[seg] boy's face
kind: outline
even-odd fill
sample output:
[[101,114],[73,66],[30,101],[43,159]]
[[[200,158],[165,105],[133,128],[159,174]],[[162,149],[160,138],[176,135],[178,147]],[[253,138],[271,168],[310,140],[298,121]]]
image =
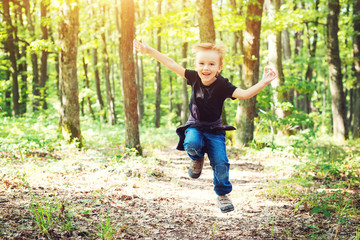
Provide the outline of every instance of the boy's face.
[[195,70],[196,70],[204,85],[207,86],[211,85],[215,80],[216,82],[216,75],[221,72],[222,67],[219,54],[215,51],[211,50],[206,50],[204,51],[200,51],[196,53],[195,60]]

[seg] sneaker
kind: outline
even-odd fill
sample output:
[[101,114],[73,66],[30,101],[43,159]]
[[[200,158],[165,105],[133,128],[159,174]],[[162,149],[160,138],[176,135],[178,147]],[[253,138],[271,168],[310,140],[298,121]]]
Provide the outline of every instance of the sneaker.
[[231,200],[225,195],[223,196],[218,196],[217,200],[218,202],[218,206],[220,209],[222,213],[226,213],[229,212],[234,211],[234,207]]
[[204,158],[197,160],[191,160],[190,166],[188,172],[188,173],[190,177],[195,179],[200,177],[202,170],[204,162]]

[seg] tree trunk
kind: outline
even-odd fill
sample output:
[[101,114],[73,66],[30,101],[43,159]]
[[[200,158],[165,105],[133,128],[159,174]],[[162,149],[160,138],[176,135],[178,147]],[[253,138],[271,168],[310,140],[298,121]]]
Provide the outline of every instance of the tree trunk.
[[133,52],[133,41],[135,33],[134,20],[134,4],[133,0],[121,0],[121,26],[122,24],[120,35],[121,33],[120,44],[120,52],[121,64],[124,99],[125,123],[125,144],[126,148],[133,148],[137,149],[138,153],[142,154],[140,143],[138,123],[137,102],[136,82],[135,77],[135,70]]
[[346,117],[346,106],[345,97],[343,89],[342,77],[341,68],[341,62],[339,54],[338,29],[338,18],[340,10],[339,0],[328,0],[328,7],[329,11],[327,17],[327,45],[328,51],[329,73],[330,84],[331,98],[332,112],[333,122],[333,133],[334,139],[339,140],[344,140],[347,138]]
[[[87,64],[86,60],[84,55],[82,61],[83,62],[84,76],[85,90],[86,88],[87,92],[90,90],[90,81],[88,75],[88,62]],[[90,114],[93,119],[94,120],[95,120],[95,116],[92,106],[91,98],[88,92],[86,98],[88,109]],[[90,53],[89,50],[87,50],[87,54],[89,57]],[[81,41],[80,39],[80,43],[81,45]]]
[[[246,26],[244,41],[244,57],[243,80],[240,88],[249,88],[258,82],[259,76],[259,58],[261,23],[261,16],[262,16],[264,0],[260,0],[256,3],[252,2],[248,3],[247,9]],[[238,143],[243,145],[253,140],[254,124],[254,120],[256,113],[256,95],[255,97],[245,100],[240,100],[238,105],[236,117],[237,134],[236,137]]]
[[[156,72],[155,88],[156,92],[155,109],[155,127],[158,128],[160,127],[161,109],[161,63],[157,61]],[[161,51],[161,35],[160,37],[161,31],[161,27],[159,27],[157,31],[157,49],[160,53]],[[161,13],[162,0],[158,0],[158,12],[157,12],[160,17]]]
[[[282,103],[287,100],[287,95],[284,90],[280,90],[284,83],[284,77],[282,67],[281,41],[281,32],[274,29],[273,31],[269,32],[268,37],[268,44],[269,54],[268,52],[269,65],[274,68],[278,75],[277,79],[276,79],[270,83],[273,89],[273,98],[276,116],[281,119],[285,118],[289,113],[282,109]],[[268,13],[268,17],[271,21],[275,22],[275,17],[280,7],[280,0],[266,0],[266,4]]]
[[[242,56],[244,53],[244,46],[243,31],[236,31],[238,32],[234,32],[234,46],[233,44],[234,54],[237,56]],[[233,10],[237,12],[237,15],[241,16],[243,14],[242,11],[242,5],[239,6],[239,9],[237,9],[237,7],[236,0],[230,0],[230,3]],[[243,68],[242,64],[239,64],[238,66],[240,81],[241,83],[243,80],[242,78],[243,74]],[[239,46],[239,53],[238,50],[238,44]]]
[[215,41],[215,30],[213,18],[212,4],[212,0],[197,0],[197,10],[199,14],[198,23],[199,23],[200,39],[201,42],[207,42],[214,43]]
[[[28,91],[27,76],[28,78],[27,71],[27,62],[25,61],[21,61],[18,65],[18,73],[19,73],[21,77],[21,81],[19,83],[20,96],[19,105],[19,113],[20,115],[25,114],[27,110]],[[17,30],[15,33],[15,38],[18,45],[16,48],[16,56],[18,56],[18,59],[27,59],[27,43],[21,43],[18,38],[17,34]],[[21,28],[24,28],[24,24],[22,14],[22,7],[18,6],[16,13],[16,19],[18,19],[20,24]]]
[[291,59],[291,49],[290,42],[289,31],[290,30],[286,29],[282,31],[282,46],[283,50],[284,60],[287,61]]
[[169,112],[172,113],[173,109],[173,77],[171,74],[169,77]]
[[143,102],[144,96],[144,73],[142,56],[139,57],[136,51],[135,55],[136,63],[136,69],[135,67],[136,73],[137,92],[138,100],[138,107],[139,123],[141,123],[144,115],[144,100]]
[[[27,109],[28,91],[27,76],[28,78],[27,71],[27,65],[26,61],[23,61],[23,62],[19,64],[19,72],[21,75],[20,94],[21,92],[20,105],[20,114],[22,114],[26,113]],[[26,59],[26,55],[27,49],[26,45],[23,45],[22,48],[20,56],[20,58]]]
[[[200,38],[200,42],[213,43],[215,43],[216,37],[215,32],[215,28],[213,18],[212,4],[212,0],[197,0],[197,7],[199,15],[198,19],[199,25]],[[223,125],[227,125],[226,111],[224,106],[221,113],[222,120]]]
[[12,116],[16,116],[19,115],[19,111],[20,107],[19,102],[19,94],[18,77],[18,73],[16,56],[15,47],[16,49],[15,42],[15,28],[12,23],[11,18],[10,11],[9,0],[4,0],[2,6],[3,4],[3,15],[5,23],[7,33],[7,37],[5,41],[5,50],[8,54],[10,60],[11,66],[10,70],[12,79]]
[[[188,108],[189,102],[188,98],[187,83],[185,78],[182,82],[182,95],[181,114],[181,123],[184,124],[186,123],[189,116],[189,106]],[[185,69],[187,65],[186,57],[187,59],[187,54],[188,44],[189,43],[185,42],[182,47],[182,58],[183,60],[182,65]]]
[[[115,104],[114,97],[112,93],[112,89],[110,79],[110,66],[108,54],[107,49],[107,44],[105,32],[104,30],[101,35],[102,37],[103,48],[104,66],[104,72],[106,84],[106,92],[107,106],[109,123],[114,126],[116,123]],[[103,22],[103,26],[105,26],[105,22],[106,12],[105,5],[103,8],[102,15],[104,21]]]
[[356,85],[353,90],[354,94],[354,101],[353,108],[352,112],[354,113],[352,123],[352,135],[354,139],[356,139],[360,138],[360,1],[354,1],[353,6],[353,12],[354,20],[353,18],[354,32],[354,40],[353,44],[354,54],[354,69],[356,80]]
[[67,0],[62,3],[60,10],[60,14],[61,20],[59,24],[59,44],[61,49],[60,54],[60,85],[62,101],[61,102],[61,128],[64,139],[69,143],[76,141],[79,147],[82,147],[83,140],[81,135],[79,113],[78,85],[76,60],[77,56],[78,35],[79,29],[79,9],[77,4],[73,5]]
[[106,117],[106,112],[104,108],[104,104],[101,91],[101,85],[99,72],[98,65],[98,54],[96,46],[93,50],[93,59],[94,65],[95,71],[94,69],[95,81],[96,92],[97,94],[97,99],[99,104],[100,116],[100,120],[101,122],[105,121]]
[[[47,109],[48,108],[46,99],[47,95],[46,83],[48,79],[47,70],[48,51],[46,49],[41,52],[40,59],[41,60],[40,67],[40,79],[39,84],[42,107],[43,109]],[[46,22],[47,16],[47,10],[49,6],[49,2],[46,0],[42,0],[41,3],[41,21],[42,19],[41,28],[41,39],[45,41],[47,41],[49,36],[48,32],[48,28],[45,22]]]
[[[96,45],[93,49],[93,61],[94,67],[95,85],[96,91],[98,104],[100,113],[100,121],[103,122],[106,120],[106,112],[102,95],[101,87],[101,83],[99,71],[98,60],[98,49]],[[91,15],[95,18],[100,17],[95,14],[95,10],[93,6],[92,8]],[[99,30],[98,22],[96,22],[94,28],[94,32],[98,32]],[[93,4],[91,0],[91,4]]]
[[[38,57],[36,53],[31,53],[32,73],[33,78],[32,83],[33,103],[33,111],[35,111],[39,110],[40,104],[40,88],[39,83],[40,85],[39,78],[39,77]],[[29,0],[24,0],[24,6],[27,18],[29,29],[30,35],[32,39],[31,38],[32,42],[36,38],[35,33],[35,28],[33,23],[32,16],[30,8],[30,4]]]

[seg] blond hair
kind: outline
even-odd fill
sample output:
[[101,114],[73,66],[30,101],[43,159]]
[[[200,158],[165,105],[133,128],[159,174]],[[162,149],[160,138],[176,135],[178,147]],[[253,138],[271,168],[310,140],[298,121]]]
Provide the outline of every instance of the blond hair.
[[200,51],[214,51],[218,53],[220,58],[220,63],[222,66],[222,60],[224,55],[226,51],[226,46],[221,43],[201,43],[193,45],[192,49],[192,53],[196,54],[197,53]]

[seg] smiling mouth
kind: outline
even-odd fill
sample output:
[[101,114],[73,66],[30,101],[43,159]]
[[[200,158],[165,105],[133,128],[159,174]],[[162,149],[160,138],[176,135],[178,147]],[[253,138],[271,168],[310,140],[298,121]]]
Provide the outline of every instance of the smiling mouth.
[[203,76],[210,76],[212,74],[210,73],[202,73]]

